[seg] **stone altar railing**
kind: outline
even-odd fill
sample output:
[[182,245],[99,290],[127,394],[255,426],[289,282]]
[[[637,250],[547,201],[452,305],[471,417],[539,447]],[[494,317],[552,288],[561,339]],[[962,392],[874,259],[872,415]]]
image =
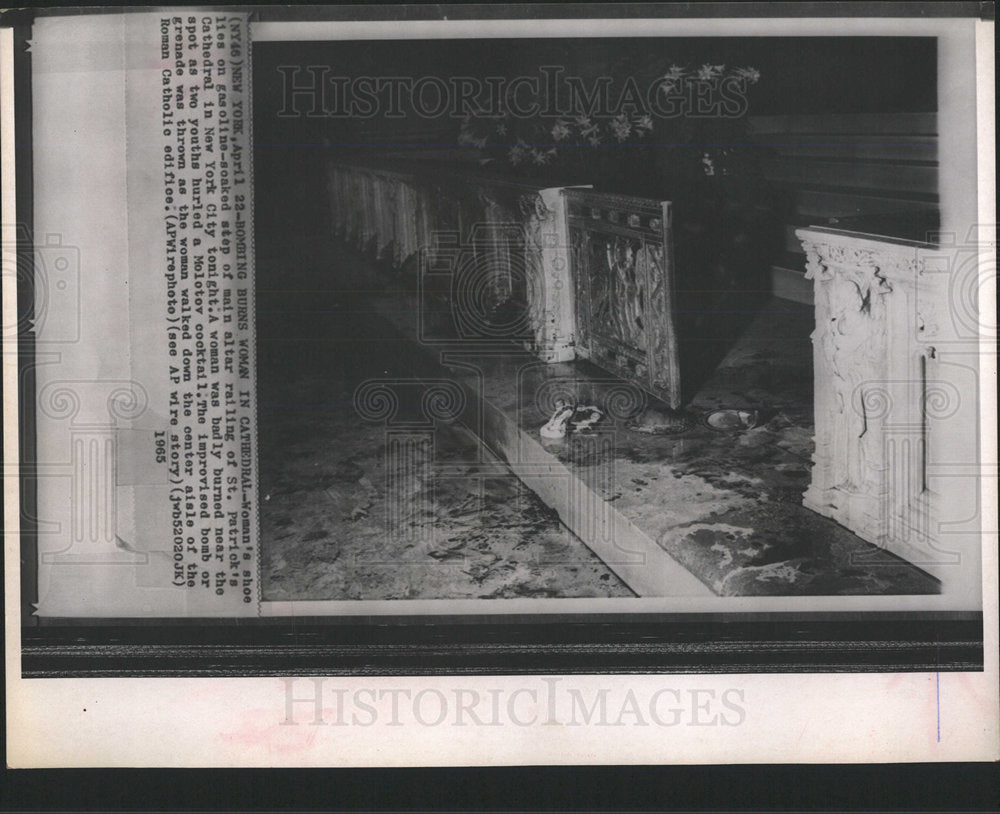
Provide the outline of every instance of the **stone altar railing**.
[[489,306],[508,303],[524,312],[527,331],[508,333],[546,361],[555,362],[574,359],[574,318],[561,189],[544,189],[452,168],[430,167],[403,169],[332,163],[326,167],[334,233],[343,240],[397,267],[416,261],[421,275],[431,269],[437,278],[452,276],[451,291],[462,320],[489,337],[503,336],[504,328],[489,324]]
[[815,450],[811,484],[804,497],[803,505],[844,525],[862,538],[899,555],[941,576],[940,564],[949,560],[935,538],[940,518],[940,500],[929,471],[929,452],[951,428],[941,422],[953,416],[960,400],[958,388],[941,369],[939,355],[928,336],[938,327],[927,310],[929,281],[924,268],[924,253],[933,246],[822,228],[797,229],[807,258],[807,276],[814,284],[816,325],[814,334]]

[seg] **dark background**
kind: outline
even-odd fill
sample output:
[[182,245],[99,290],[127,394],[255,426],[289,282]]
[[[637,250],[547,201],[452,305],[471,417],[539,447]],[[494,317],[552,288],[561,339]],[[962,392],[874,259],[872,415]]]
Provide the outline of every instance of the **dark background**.
[[[285,81],[277,66],[329,66],[329,76],[439,76],[539,76],[539,65],[565,67],[565,76],[592,76],[610,72],[613,64],[627,54],[641,60],[695,67],[706,63],[758,68],[762,79],[749,89],[749,115],[897,112],[932,112],[937,110],[936,43],[935,38],[889,37],[704,38],[677,38],[391,41],[260,43],[254,45],[255,209],[259,242],[270,235],[321,234],[328,228],[322,160],[333,154],[323,141],[349,147],[372,138],[387,145],[455,146],[459,119],[387,119],[378,115],[363,122],[304,117],[279,117]],[[296,80],[301,84],[313,81],[303,69]]]

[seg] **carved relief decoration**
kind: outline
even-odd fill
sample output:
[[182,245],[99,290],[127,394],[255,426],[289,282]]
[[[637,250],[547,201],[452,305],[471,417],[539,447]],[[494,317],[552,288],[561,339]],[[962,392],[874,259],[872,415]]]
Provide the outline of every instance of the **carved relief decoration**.
[[554,216],[538,193],[521,195],[518,199],[518,207],[523,219],[524,239],[524,271],[529,324],[534,335],[534,347],[540,350],[550,345],[549,326],[550,320],[547,312],[551,310],[550,296],[557,294],[548,290],[543,253],[546,247],[546,234],[552,234]]
[[327,167],[333,233],[344,241],[398,267],[418,253],[422,255],[422,268],[454,266],[451,291],[436,290],[430,295],[474,304],[484,330],[510,330],[507,338],[524,343],[548,361],[566,361],[574,356],[573,322],[564,217],[559,190],[538,190],[526,185],[468,173],[403,172],[373,167],[334,164]]
[[[919,435],[923,396],[916,385],[921,379],[914,293],[919,272],[916,250],[888,241],[883,244],[868,237],[798,230],[806,256],[806,277],[814,281],[816,325],[813,335],[815,391],[815,451],[811,485],[805,496],[805,505],[840,522],[865,539],[881,545],[888,542],[892,511],[904,511],[911,501],[911,482],[896,482],[888,452],[901,434]],[[922,456],[924,439],[914,436],[911,448]]]
[[609,195],[572,189],[567,193],[569,234],[576,307],[578,341],[595,363],[630,381],[675,407],[680,401],[677,349],[671,286],[671,252],[669,224],[669,206],[652,200]]

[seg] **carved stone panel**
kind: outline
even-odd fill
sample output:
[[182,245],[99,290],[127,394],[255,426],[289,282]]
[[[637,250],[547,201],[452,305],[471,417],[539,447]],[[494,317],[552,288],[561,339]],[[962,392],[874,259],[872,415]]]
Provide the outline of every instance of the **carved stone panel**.
[[928,538],[928,513],[934,500],[926,479],[928,376],[934,351],[918,339],[916,287],[920,276],[919,245],[818,228],[797,230],[808,259],[806,277],[814,282],[816,323],[814,334],[815,449],[811,483],[804,497],[804,505],[842,524],[861,537],[913,560],[914,551],[932,552],[934,542]]
[[595,363],[636,384],[676,408],[681,402],[678,352],[673,301],[670,222],[670,205],[650,200],[609,195],[580,190],[569,190],[566,194],[579,349]]

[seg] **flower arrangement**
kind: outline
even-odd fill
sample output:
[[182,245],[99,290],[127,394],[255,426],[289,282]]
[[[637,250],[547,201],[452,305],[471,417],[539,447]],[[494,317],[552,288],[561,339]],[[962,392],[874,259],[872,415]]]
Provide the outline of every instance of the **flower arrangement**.
[[458,136],[458,144],[474,149],[481,164],[507,172],[555,177],[567,183],[593,183],[604,186],[628,184],[631,190],[659,194],[651,188],[686,186],[692,175],[710,178],[744,174],[746,137],[745,120],[747,88],[758,83],[761,75],[755,68],[706,63],[697,67],[671,65],[648,81],[626,79],[637,90],[600,110],[569,110],[560,115],[513,116],[508,112],[464,116]]
[[465,117],[458,137],[459,143],[473,149],[480,163],[501,173],[525,176],[539,186],[591,185],[600,191],[672,201],[674,208],[674,251],[678,289],[688,293],[680,318],[688,335],[699,335],[701,321],[716,312],[750,313],[750,302],[767,288],[770,259],[781,248],[780,193],[762,178],[762,150],[752,143],[746,114],[749,109],[748,90],[760,81],[760,73],[754,67],[730,67],[712,62],[693,67],[664,64],[653,55],[629,56],[609,67],[607,83],[617,82],[625,88],[616,103],[553,115],[513,116],[506,112]]

